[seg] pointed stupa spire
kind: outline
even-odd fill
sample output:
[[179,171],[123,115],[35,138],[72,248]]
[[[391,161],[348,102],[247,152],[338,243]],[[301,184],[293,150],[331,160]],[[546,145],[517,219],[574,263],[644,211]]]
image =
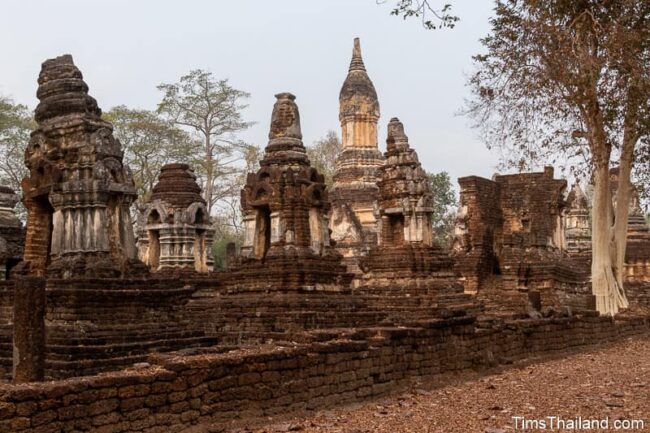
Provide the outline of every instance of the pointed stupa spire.
[[339,117],[343,131],[343,147],[355,146],[360,147],[377,147],[376,126],[380,114],[377,94],[373,84],[366,71],[361,54],[359,38],[354,38],[353,51],[348,73],[340,92],[339,99],[340,106]]
[[366,72],[365,66],[363,62],[362,54],[361,53],[360,40],[357,36],[354,40],[353,50],[352,57],[349,69],[349,72],[357,71],[361,71]]

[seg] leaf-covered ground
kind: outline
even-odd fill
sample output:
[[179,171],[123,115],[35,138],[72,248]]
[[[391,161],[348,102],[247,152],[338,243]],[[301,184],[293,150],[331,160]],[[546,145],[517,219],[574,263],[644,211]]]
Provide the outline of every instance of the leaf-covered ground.
[[[268,433],[296,431],[306,433],[470,433],[477,432],[493,433],[559,431],[619,431],[650,432],[650,338],[625,339],[617,344],[549,359],[531,360],[487,372],[465,372],[415,384],[412,389],[381,399],[325,411],[308,413],[282,420],[270,419],[263,423],[226,430],[230,433]],[[558,416],[566,422],[580,416],[584,419],[609,420],[609,429],[574,430],[551,428],[549,416]],[[546,420],[546,429],[536,428],[525,429],[521,424],[515,425],[514,416],[524,417],[528,420]],[[645,427],[614,430],[616,419],[644,421]],[[203,431],[225,431],[214,426]]]

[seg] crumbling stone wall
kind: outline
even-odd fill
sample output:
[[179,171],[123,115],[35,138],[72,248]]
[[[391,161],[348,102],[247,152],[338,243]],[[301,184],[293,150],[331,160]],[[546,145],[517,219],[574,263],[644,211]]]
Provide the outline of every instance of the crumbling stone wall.
[[527,356],[551,353],[595,343],[618,341],[625,336],[648,332],[648,323],[642,319],[630,319],[614,322],[610,317],[583,317],[511,321],[504,326],[475,329],[471,318],[437,319],[404,328],[372,328],[328,334],[313,333],[311,342],[285,347],[268,345],[234,350],[216,348],[201,354],[156,355],[149,358],[150,365],[118,372],[46,383],[6,386],[0,396],[0,430],[19,433],[44,431],[113,432],[122,431],[156,433],[176,432],[198,423],[230,422],[291,413],[298,410],[324,408],[383,395],[409,383],[414,378],[511,361]]
[[542,305],[571,305],[578,308],[590,308],[592,304],[588,282],[588,270],[584,264],[573,260],[566,253],[564,213],[567,204],[564,200],[565,180],[553,179],[553,168],[547,167],[544,172],[509,175],[495,175],[492,181],[474,177],[458,179],[461,186],[461,206],[454,249],[460,274],[467,284],[466,290],[476,291],[490,302],[514,302],[513,308],[529,308],[528,296],[519,296],[533,291],[540,292]]
[[500,189],[497,183],[487,179],[475,176],[471,176],[458,179],[460,187],[460,204],[455,231],[453,250],[455,254],[456,265],[466,292],[473,293],[489,288],[489,276],[500,274],[499,262],[495,248],[502,234],[503,217],[500,207]]

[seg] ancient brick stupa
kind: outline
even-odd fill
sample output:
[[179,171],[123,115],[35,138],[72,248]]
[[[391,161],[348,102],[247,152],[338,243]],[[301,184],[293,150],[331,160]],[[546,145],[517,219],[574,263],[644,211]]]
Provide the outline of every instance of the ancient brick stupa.
[[187,164],[176,163],[162,166],[158,182],[153,189],[153,194],[141,213],[138,241],[139,258],[154,271],[163,270],[193,270],[199,272],[207,272],[212,270],[212,247],[214,232],[200,188],[196,182],[196,175]]
[[449,289],[462,291],[455,278],[452,258],[433,242],[431,219],[433,212],[433,199],[428,178],[419,161],[416,151],[411,149],[402,124],[397,118],[392,118],[388,126],[387,145],[384,164],[379,171],[380,180],[378,184],[380,193],[377,215],[379,222],[379,245],[370,249],[369,256],[361,261],[361,266],[364,272],[363,280],[373,286],[386,285],[395,288],[404,288],[408,286],[415,286],[438,290]]
[[6,279],[11,269],[22,260],[24,239],[24,230],[21,222],[16,215],[14,209],[19,200],[13,189],[4,186],[0,186],[0,280]]
[[103,277],[124,275],[137,263],[135,243],[129,208],[136,195],[131,172],[122,162],[123,154],[119,141],[113,137],[111,124],[103,120],[95,99],[88,95],[88,88],[70,54],[44,61],[38,80],[39,86],[37,93],[40,102],[35,111],[35,117],[38,127],[33,133],[25,154],[25,161],[30,173],[23,181],[23,201],[29,213],[24,257],[29,273],[57,277]]
[[240,257],[235,262],[227,282],[229,286],[250,289],[288,290],[296,289],[315,290],[340,290],[349,284],[350,278],[341,262],[341,256],[330,244],[327,216],[330,206],[323,178],[310,164],[302,140],[298,108],[294,101],[296,97],[289,93],[280,93],[274,106],[268,143],[258,173],[249,173],[241,198],[245,229],[245,238]]
[[380,114],[378,98],[373,84],[367,74],[361,54],[359,38],[354,40],[353,52],[348,74],[341,89],[339,97],[340,108],[339,115],[342,132],[342,150],[337,160],[331,196],[332,202],[332,214],[330,222],[332,237],[336,242],[336,248],[344,255],[346,263],[351,271],[358,273],[358,259],[366,255],[370,247],[377,245],[377,226],[376,213],[379,190],[377,184],[378,178],[378,169],[383,165],[383,157],[378,148],[377,135],[377,125]]

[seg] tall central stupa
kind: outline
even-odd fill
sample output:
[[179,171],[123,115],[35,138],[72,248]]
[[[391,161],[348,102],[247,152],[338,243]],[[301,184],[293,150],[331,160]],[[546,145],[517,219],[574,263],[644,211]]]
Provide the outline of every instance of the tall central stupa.
[[340,110],[339,115],[342,131],[342,150],[337,160],[333,186],[330,195],[332,203],[332,212],[330,223],[333,238],[336,242],[336,247],[343,255],[349,271],[359,273],[358,259],[366,255],[369,249],[377,243],[377,221],[375,216],[379,192],[377,184],[379,167],[383,166],[384,158],[378,147],[377,126],[380,115],[379,103],[375,88],[367,73],[362,59],[359,39],[355,38],[350,68],[339,95]]

